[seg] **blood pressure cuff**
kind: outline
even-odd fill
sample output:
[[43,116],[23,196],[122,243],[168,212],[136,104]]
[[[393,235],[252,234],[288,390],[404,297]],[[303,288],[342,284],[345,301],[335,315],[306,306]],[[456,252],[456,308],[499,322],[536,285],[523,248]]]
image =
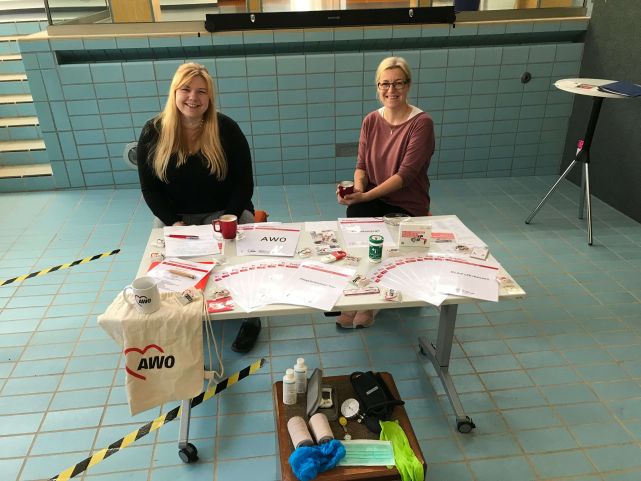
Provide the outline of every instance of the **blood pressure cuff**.
[[350,380],[356,397],[360,404],[361,410],[365,416],[363,423],[373,432],[380,433],[380,428],[379,421],[388,419],[392,413],[394,406],[404,405],[404,401],[395,398],[391,393],[388,387],[379,373],[369,372],[355,372],[350,375]]

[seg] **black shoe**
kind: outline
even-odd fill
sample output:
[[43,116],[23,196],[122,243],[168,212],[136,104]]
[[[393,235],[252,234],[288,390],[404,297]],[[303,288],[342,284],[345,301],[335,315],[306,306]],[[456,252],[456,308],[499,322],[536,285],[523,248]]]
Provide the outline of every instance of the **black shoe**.
[[232,344],[231,348],[234,352],[243,353],[249,352],[253,347],[259,335],[261,328],[261,323],[260,318],[247,318],[242,324],[236,337],[236,338]]

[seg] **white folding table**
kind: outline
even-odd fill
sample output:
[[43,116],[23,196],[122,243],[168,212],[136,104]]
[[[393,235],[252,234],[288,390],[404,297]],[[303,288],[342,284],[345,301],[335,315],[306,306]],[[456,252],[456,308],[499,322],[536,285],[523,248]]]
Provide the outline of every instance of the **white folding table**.
[[[435,344],[422,336],[418,338],[420,352],[424,358],[424,369],[431,364],[439,376],[456,416],[457,430],[462,433],[469,433],[475,426],[471,418],[466,415],[448,370],[456,320],[458,304],[478,302],[476,299],[449,295],[440,307],[439,327]],[[426,302],[403,294],[401,302],[387,302],[379,296],[366,295],[358,296],[340,296],[332,311],[349,311],[371,309],[381,309],[429,306]],[[211,314],[212,320],[234,319],[248,317],[262,317],[306,314],[318,311],[312,308],[290,305],[268,305],[258,310],[247,313],[238,308],[227,312]],[[179,452],[183,461],[189,462],[197,459],[195,447],[189,443],[190,400],[183,400],[179,439]],[[499,291],[499,301],[524,298],[526,293],[501,266],[498,275],[504,279]],[[157,239],[163,239],[162,229],[156,228],[151,231],[146,249],[139,267],[138,276],[145,275],[152,261],[151,253],[163,251],[157,245]],[[226,261],[223,267],[258,260],[257,256],[236,256],[235,241],[225,241],[224,251],[223,255]],[[344,249],[350,254],[361,257],[360,265],[354,267],[357,273],[366,274],[376,265],[369,262],[366,247]],[[302,229],[297,250],[314,245],[308,232]],[[424,218],[429,221],[455,219],[457,216],[434,216]],[[398,227],[388,226],[394,238]],[[213,257],[190,260],[211,261]],[[338,230],[339,241],[344,245],[340,230]],[[211,292],[213,286],[208,285],[205,292]],[[310,258],[318,260],[318,255]]]

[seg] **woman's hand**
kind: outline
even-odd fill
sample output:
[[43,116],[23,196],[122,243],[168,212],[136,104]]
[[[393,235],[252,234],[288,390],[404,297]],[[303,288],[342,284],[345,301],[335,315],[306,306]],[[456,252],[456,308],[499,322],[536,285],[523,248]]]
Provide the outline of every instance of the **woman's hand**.
[[186,224],[182,221],[178,221],[174,223],[173,226],[186,226]]
[[349,205],[368,201],[367,200],[367,193],[361,191],[356,189],[352,194],[347,194],[343,197],[339,196],[338,189],[336,193],[338,203],[344,205]]

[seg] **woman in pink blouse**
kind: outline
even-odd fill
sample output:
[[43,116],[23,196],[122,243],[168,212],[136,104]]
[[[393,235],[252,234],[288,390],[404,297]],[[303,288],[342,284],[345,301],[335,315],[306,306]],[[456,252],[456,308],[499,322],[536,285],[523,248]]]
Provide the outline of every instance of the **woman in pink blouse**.
[[[433,120],[429,115],[407,101],[412,79],[410,68],[402,57],[388,57],[380,63],[376,72],[376,82],[378,94],[382,107],[368,114],[362,123],[356,168],[354,174],[354,193],[342,197],[337,194],[338,202],[347,206],[347,217],[380,217],[390,213],[403,213],[413,216],[428,216],[430,206],[428,169],[435,146]],[[342,328],[367,327],[373,324],[375,312],[369,311],[343,312],[336,323]]]

